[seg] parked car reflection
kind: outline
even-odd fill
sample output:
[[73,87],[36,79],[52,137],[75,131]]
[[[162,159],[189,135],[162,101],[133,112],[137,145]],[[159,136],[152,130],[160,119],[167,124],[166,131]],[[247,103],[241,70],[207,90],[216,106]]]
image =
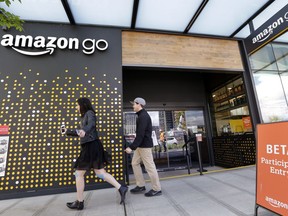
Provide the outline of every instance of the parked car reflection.
[[1,154],[0,157],[0,163],[4,163],[5,161],[5,155]]
[[5,171],[5,167],[4,166],[0,166],[0,173]]
[[7,146],[5,144],[4,146],[0,146],[0,154],[3,154],[7,152]]
[[0,142],[0,145],[5,145],[9,142],[5,139],[2,139]]
[[176,138],[174,137],[167,137],[166,140],[166,144],[169,145],[174,145],[172,144],[177,145],[178,143],[178,142]]

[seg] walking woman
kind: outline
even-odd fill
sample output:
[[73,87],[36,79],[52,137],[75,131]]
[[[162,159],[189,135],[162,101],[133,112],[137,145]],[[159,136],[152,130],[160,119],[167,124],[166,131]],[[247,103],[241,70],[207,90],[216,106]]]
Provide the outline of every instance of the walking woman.
[[74,166],[75,170],[77,197],[76,201],[67,203],[67,207],[71,209],[82,210],[84,207],[84,200],[83,195],[85,186],[85,182],[84,177],[85,173],[91,169],[93,169],[97,177],[102,179],[114,186],[119,192],[121,197],[121,205],[125,200],[125,196],[128,189],[127,185],[120,185],[112,175],[106,172],[104,168],[108,161],[107,155],[104,150],[101,141],[99,140],[98,133],[96,129],[96,117],[95,112],[89,99],[87,98],[79,98],[77,101],[77,109],[81,116],[80,129],[73,130],[65,128],[66,127],[61,128],[61,133],[65,134],[68,136],[80,136],[81,151],[79,156],[76,161]]

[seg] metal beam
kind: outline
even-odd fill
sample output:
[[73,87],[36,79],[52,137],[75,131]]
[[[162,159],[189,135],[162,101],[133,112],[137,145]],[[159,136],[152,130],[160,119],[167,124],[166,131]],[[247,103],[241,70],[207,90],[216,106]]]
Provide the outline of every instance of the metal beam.
[[185,29],[183,33],[188,33],[188,32],[196,20],[200,14],[201,12],[204,8],[208,2],[210,0],[203,0],[201,4],[194,15]]
[[131,29],[135,29],[136,22],[138,10],[139,2],[139,0],[134,0],[133,9],[132,16],[131,25]]
[[263,11],[276,0],[270,0],[255,13],[247,20],[237,29],[228,37],[232,38],[233,37],[240,31],[251,21]]
[[74,25],[76,24],[72,13],[71,10],[71,9],[67,0],[61,0],[63,6],[65,10],[67,16],[70,22],[70,24]]
[[243,76],[244,80],[245,90],[246,88],[246,94],[248,101],[249,107],[248,105],[250,115],[252,120],[253,130],[253,131],[257,131],[257,124],[262,123],[263,123],[261,119],[261,114],[259,102],[256,95],[256,87],[255,87],[253,75],[252,70],[249,63],[249,59],[243,40],[239,41],[239,45],[242,61],[244,68]]

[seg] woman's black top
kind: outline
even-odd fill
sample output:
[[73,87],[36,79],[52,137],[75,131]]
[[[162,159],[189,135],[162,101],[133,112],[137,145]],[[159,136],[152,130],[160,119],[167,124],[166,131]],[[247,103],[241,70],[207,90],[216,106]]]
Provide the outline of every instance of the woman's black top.
[[[96,129],[96,117],[95,113],[91,110],[88,110],[81,119],[80,124],[80,129],[84,130],[86,134],[83,138],[80,138],[80,144],[84,144],[84,143],[93,141],[97,139],[99,139],[97,130]],[[71,136],[78,136],[77,131],[77,129],[73,130],[68,129],[66,133],[66,135]]]
[[[105,151],[101,142],[99,139],[98,133],[96,129],[96,115],[92,110],[88,110],[81,119],[80,125],[80,129],[84,130],[86,134],[83,138],[80,138],[81,150],[80,154],[75,163],[74,168],[78,170],[101,169],[105,167],[109,163],[110,159],[110,155]],[[66,135],[71,136],[77,136],[77,129],[73,130],[67,130]]]

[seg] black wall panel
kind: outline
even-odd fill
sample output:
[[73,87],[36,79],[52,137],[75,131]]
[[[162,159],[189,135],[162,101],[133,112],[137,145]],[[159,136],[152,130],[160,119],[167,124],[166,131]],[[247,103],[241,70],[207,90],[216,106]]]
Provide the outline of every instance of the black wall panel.
[[[7,31],[0,31],[0,38],[2,42],[0,49],[0,97],[1,101],[0,112],[0,126],[9,126],[9,135],[2,134],[0,140],[9,138],[5,155],[5,162],[0,164],[3,168],[2,175],[0,172],[0,198],[26,196],[33,194],[43,194],[74,190],[75,182],[72,166],[80,150],[77,139],[66,137],[60,134],[60,127],[63,123],[69,128],[77,128],[79,123],[79,115],[76,110],[76,100],[80,97],[86,97],[90,98],[97,112],[99,133],[104,146],[113,155],[113,163],[106,168],[117,180],[124,182],[124,172],[122,144],[122,77],[121,54],[121,31],[116,29],[43,24],[25,24],[25,32]],[[62,43],[59,42],[60,47],[65,45],[65,38],[76,38],[81,42],[88,38],[97,40],[103,39],[108,42],[108,49],[104,51],[95,50],[90,56],[83,53],[81,43],[78,49],[62,49],[56,47],[53,53],[36,56],[28,56],[15,51],[12,47],[3,46],[3,38],[5,34],[15,35],[31,35],[34,39],[38,36],[44,36],[48,42],[48,37],[62,38]],[[107,186],[101,179],[97,179],[92,172],[86,175],[87,188],[98,188]],[[33,48],[13,47],[23,51],[36,52],[45,51],[45,48]],[[91,46],[93,42],[87,42],[85,46]]]

